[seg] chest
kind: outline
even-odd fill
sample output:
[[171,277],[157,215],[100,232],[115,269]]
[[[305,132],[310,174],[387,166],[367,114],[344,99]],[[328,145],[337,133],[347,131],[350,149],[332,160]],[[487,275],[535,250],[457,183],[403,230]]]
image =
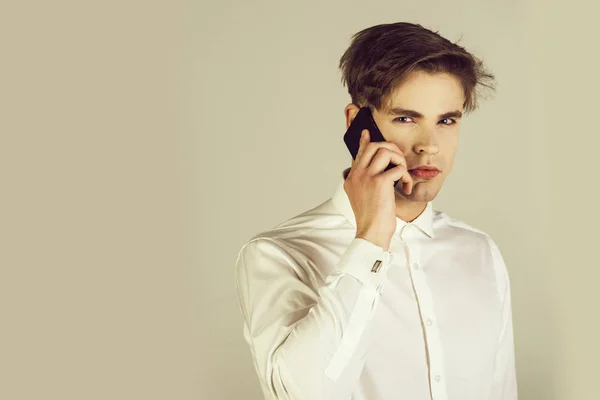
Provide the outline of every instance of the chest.
[[492,257],[485,248],[469,247],[430,250],[416,246],[394,249],[394,259],[381,295],[379,306],[373,318],[373,328],[370,338],[370,348],[367,362],[370,370],[377,369],[379,365],[386,365],[397,370],[399,374],[382,374],[380,379],[390,379],[385,385],[435,385],[435,377],[456,380],[486,379],[491,373],[498,339],[501,327],[501,307]]

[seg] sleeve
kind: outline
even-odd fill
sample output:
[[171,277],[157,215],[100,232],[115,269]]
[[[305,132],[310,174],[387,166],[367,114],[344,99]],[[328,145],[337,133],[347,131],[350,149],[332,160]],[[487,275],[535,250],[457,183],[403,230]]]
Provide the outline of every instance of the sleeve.
[[379,300],[379,293],[392,258],[392,253],[363,239],[354,239],[339,260],[333,271],[322,287],[314,288],[307,284],[307,272],[302,268],[301,263],[274,240],[263,238],[248,242],[240,251],[236,265],[236,283],[239,301],[244,320],[244,335],[251,348],[255,369],[259,377],[265,398],[270,399],[295,400],[348,399],[360,377],[366,353],[366,341],[371,319]]
[[492,241],[491,245],[497,277],[498,287],[502,302],[502,327],[499,338],[495,361],[491,399],[504,400],[517,400],[518,396],[515,357],[514,337],[512,312],[511,289],[508,272],[503,258],[497,246]]

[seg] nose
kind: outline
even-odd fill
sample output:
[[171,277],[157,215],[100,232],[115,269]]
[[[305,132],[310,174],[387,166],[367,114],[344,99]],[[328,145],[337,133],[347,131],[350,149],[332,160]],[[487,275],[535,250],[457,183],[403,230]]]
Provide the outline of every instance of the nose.
[[439,145],[437,139],[435,130],[426,128],[422,129],[416,140],[414,144],[414,152],[418,154],[437,154],[439,151]]

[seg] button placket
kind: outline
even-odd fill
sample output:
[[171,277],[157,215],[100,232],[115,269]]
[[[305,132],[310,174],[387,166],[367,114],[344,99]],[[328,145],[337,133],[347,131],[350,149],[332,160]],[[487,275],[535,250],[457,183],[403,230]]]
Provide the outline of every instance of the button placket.
[[426,271],[423,267],[417,249],[413,249],[410,253],[410,273],[415,292],[418,298],[419,306],[424,329],[426,345],[428,349],[430,369],[430,376],[432,388],[435,388],[435,394],[437,398],[444,399],[446,390],[442,377],[444,368],[444,356],[439,331],[436,322],[435,310],[433,300],[433,295],[428,284],[428,277]]

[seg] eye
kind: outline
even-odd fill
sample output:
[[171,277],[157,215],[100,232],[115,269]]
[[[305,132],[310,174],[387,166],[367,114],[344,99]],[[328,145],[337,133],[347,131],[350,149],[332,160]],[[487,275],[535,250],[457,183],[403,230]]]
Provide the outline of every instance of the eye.
[[404,123],[412,122],[412,119],[409,117],[398,117],[394,119],[395,122]]
[[447,118],[440,121],[443,125],[452,125],[456,123],[456,120],[452,118]]

